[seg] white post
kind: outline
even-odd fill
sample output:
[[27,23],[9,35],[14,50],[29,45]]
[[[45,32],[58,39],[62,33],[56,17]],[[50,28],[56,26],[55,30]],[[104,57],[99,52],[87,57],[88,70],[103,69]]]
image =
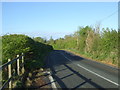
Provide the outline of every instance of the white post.
[[[11,78],[11,64],[9,64],[8,67],[8,77]],[[11,80],[9,83],[9,88],[11,88]],[[9,62],[12,60],[8,59],[8,63]]]
[[[17,74],[19,75],[20,74],[19,69],[20,68],[19,65],[19,58],[17,61]],[[16,56],[19,57],[19,55]]]
[[[22,70],[22,74],[24,74],[24,70],[25,72],[24,67],[24,56],[23,56],[22,57],[22,65],[23,63]],[[23,54],[22,52],[22,56]]]

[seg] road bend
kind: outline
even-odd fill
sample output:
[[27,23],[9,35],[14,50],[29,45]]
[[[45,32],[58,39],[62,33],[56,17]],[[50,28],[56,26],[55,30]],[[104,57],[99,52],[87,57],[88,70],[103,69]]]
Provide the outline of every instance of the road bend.
[[53,80],[54,78],[54,83],[55,83],[57,88],[74,89],[74,90],[80,88],[95,88],[101,90],[111,89],[118,90],[118,85],[119,87],[118,81],[120,77],[118,77],[118,73],[119,69],[115,67],[110,66],[105,64],[90,60],[84,58],[71,53],[63,50],[55,50],[51,52],[47,58],[46,63],[47,66],[50,70],[52,74]]

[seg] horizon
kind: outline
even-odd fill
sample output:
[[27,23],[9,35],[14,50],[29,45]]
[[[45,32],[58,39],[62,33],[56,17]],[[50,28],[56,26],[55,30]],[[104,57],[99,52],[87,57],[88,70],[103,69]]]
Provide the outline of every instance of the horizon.
[[54,40],[55,39],[62,37],[61,38],[65,36],[66,35],[72,34],[79,29],[78,28],[78,27],[83,26],[83,27],[87,26],[91,26],[94,27],[99,21],[101,24],[101,28],[107,28],[107,27],[111,29],[112,28],[116,30],[118,29],[118,3],[116,2],[36,2],[38,3],[34,2],[5,2],[1,5],[3,6],[2,11],[3,19],[2,17],[3,23],[3,35],[8,33],[11,34],[23,34],[27,35],[31,37],[40,37],[48,39],[52,36]]
[[[38,37],[43,38],[43,39],[48,41],[48,40],[52,39],[50,38],[52,37],[53,40],[56,40],[61,38],[65,38],[66,35],[72,35],[76,32],[78,31],[76,30],[77,31],[72,32],[74,33],[66,34],[62,37],[55,38],[54,39],[51,35],[49,38],[38,36],[31,36],[27,34],[23,33],[7,33],[3,35],[0,36],[9,35],[15,35],[13,34],[21,35],[25,35],[31,37],[29,38],[34,38]],[[119,31],[118,30],[111,28],[109,28],[110,31],[113,30]],[[109,27],[104,28],[105,27],[101,28],[102,30],[103,28],[106,29]],[[102,32],[101,30],[99,34],[103,33]],[[84,29],[86,27],[85,25]]]

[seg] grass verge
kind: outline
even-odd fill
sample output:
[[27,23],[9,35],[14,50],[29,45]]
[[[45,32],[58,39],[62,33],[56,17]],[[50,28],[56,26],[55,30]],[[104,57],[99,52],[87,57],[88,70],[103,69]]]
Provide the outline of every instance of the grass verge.
[[112,66],[118,68],[120,68],[120,66],[116,65],[117,64],[112,64],[112,62],[107,61],[109,60],[105,60],[93,59],[93,58],[88,56],[84,54],[82,54],[78,51],[74,49],[62,49],[60,50],[64,50],[72,53],[81,57],[91,60],[101,63]]

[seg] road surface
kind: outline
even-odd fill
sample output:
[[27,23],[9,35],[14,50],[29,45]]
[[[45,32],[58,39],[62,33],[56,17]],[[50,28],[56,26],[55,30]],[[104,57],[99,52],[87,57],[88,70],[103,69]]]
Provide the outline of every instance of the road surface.
[[46,65],[50,70],[52,74],[52,76],[54,80],[54,82],[57,88],[73,89],[74,90],[80,88],[87,88],[91,89],[96,88],[100,90],[112,89],[113,90],[113,88],[117,90],[118,90],[118,85],[119,87],[118,80],[118,70],[120,69],[111,66],[96,62],[96,61],[89,60],[73,54],[69,52],[62,50],[55,50],[51,52],[47,58],[46,63]]

